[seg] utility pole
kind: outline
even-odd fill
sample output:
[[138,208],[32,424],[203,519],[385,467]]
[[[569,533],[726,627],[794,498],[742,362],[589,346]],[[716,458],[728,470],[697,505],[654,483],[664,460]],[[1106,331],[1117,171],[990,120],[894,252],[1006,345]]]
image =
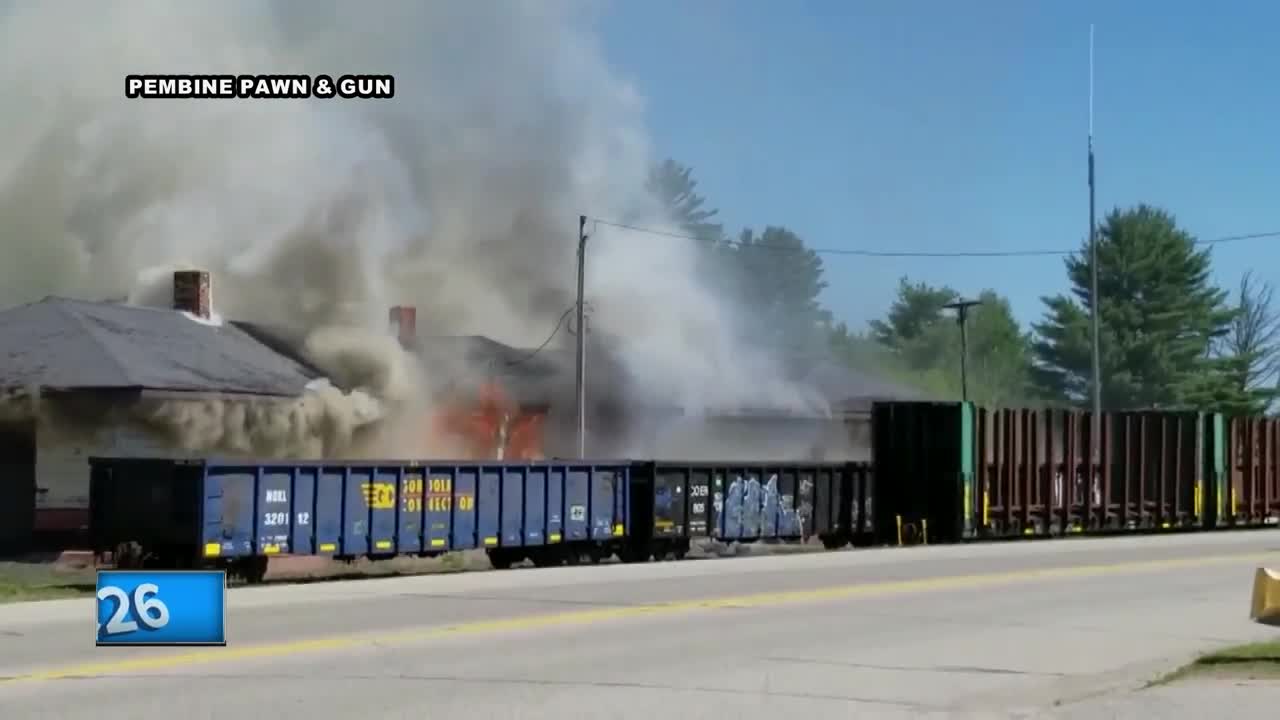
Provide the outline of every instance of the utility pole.
[[1093,147],[1094,64],[1094,27],[1091,23],[1090,30],[1089,59],[1089,120],[1088,149],[1089,225],[1089,239],[1091,263],[1092,387],[1091,451],[1101,460],[1101,429],[1102,413],[1101,390],[1102,383],[1100,353],[1100,314],[1098,245],[1095,218],[1095,165]]
[[579,215],[579,227],[577,264],[576,343],[576,391],[578,459],[585,459],[586,412],[585,389],[585,360],[586,354],[585,335],[586,331],[584,319],[585,251],[586,242],[588,237],[585,232],[586,215]]
[[953,309],[957,311],[957,322],[960,328],[962,349],[961,362],[962,400],[968,402],[967,391],[967,314],[970,307],[982,304],[981,300],[959,300],[943,306],[948,309]]

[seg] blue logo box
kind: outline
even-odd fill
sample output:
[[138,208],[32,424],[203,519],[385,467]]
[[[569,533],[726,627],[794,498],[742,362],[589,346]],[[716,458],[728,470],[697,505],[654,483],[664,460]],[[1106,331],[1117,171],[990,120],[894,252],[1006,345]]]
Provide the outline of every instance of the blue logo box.
[[226,583],[224,571],[160,571],[100,570],[96,577],[97,646],[158,646],[225,645]]

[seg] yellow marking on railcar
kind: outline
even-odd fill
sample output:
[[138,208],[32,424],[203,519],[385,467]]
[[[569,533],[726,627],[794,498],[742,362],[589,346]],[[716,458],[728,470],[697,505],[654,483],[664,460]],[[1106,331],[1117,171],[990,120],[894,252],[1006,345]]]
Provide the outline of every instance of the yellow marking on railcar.
[[207,543],[204,547],[204,555],[207,557],[216,557],[220,555],[221,551],[221,547],[219,543]]
[[560,542],[562,537],[560,533],[556,532],[549,535],[549,542],[556,543]]
[[486,537],[483,541],[484,545],[489,546],[496,546],[498,543],[498,537]]
[[277,544],[265,544],[262,550],[263,554],[278,554],[280,551],[280,546]]
[[392,545],[391,540],[380,540],[375,542],[375,548],[379,550],[386,550],[391,549]]
[[319,545],[319,552],[332,552],[336,551],[336,544],[332,543],[323,543]]
[[375,483],[361,483],[361,490],[367,507],[377,510],[393,509],[396,505],[395,483],[383,482]]
[[431,547],[445,547],[446,543],[445,539],[439,538],[433,538],[430,542]]

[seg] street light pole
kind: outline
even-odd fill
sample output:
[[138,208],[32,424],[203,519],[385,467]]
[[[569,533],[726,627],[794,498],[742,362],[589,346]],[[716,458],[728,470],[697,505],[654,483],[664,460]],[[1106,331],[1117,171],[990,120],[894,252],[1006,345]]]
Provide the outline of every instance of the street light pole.
[[585,389],[585,358],[586,354],[585,337],[586,332],[584,319],[585,251],[587,236],[585,232],[586,215],[580,215],[577,258],[576,349],[576,368],[577,442],[579,459],[585,459],[586,412]]
[[962,349],[961,362],[962,400],[968,402],[967,391],[967,314],[970,307],[982,304],[981,300],[960,300],[943,306],[948,309],[953,309],[957,311],[957,322],[960,328]]
[[1095,217],[1095,167],[1093,147],[1093,80],[1094,66],[1093,55],[1094,29],[1091,24],[1090,29],[1089,64],[1089,121],[1088,154],[1089,220],[1089,233],[1091,281],[1092,382],[1092,397],[1091,450],[1100,457],[1101,426],[1102,414],[1101,389],[1102,384],[1100,354],[1100,313],[1098,245]]

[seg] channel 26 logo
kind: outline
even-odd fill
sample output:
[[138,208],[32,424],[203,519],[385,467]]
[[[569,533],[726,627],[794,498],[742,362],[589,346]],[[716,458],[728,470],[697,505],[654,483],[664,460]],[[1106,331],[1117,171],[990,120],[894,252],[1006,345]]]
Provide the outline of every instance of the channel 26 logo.
[[225,620],[226,596],[225,571],[137,571],[101,570],[97,577],[97,646],[163,646],[226,645]]
[[389,99],[395,96],[395,81],[393,75],[374,75],[352,74],[340,75],[336,79],[329,75],[128,75],[125,79],[125,96],[130,99],[327,99]]

